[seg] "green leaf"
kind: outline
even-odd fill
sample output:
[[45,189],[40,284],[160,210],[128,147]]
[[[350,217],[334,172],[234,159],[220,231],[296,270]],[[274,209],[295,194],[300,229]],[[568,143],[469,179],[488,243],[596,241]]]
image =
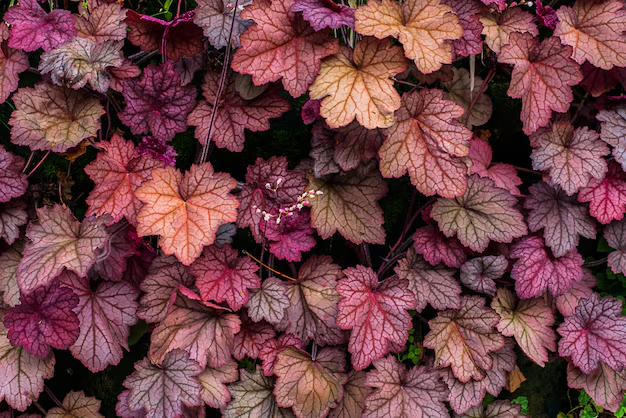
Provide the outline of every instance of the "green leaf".
[[523,396],[519,396],[516,398],[511,400],[512,404],[517,404],[521,406],[521,413],[524,414],[528,414],[528,409],[527,411],[528,405],[528,401],[527,397]]
[[608,244],[608,243],[604,237],[602,237],[598,242],[597,248],[597,252],[602,253],[608,253],[613,251],[613,247],[612,249]]

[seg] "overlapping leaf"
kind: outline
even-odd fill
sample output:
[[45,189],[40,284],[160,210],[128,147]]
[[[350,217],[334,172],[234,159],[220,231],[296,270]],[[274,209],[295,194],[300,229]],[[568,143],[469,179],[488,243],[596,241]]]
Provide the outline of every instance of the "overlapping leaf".
[[289,305],[289,299],[287,295],[287,289],[281,280],[271,277],[264,280],[261,284],[260,288],[251,290],[248,301],[248,312],[251,318],[255,321],[265,320],[273,324],[280,323],[284,315],[284,311]]
[[417,254],[421,254],[431,265],[435,266],[442,262],[449,267],[460,268],[467,258],[466,250],[456,237],[448,238],[435,227],[429,225],[417,229],[413,236],[413,248]]
[[607,241],[608,245],[617,250],[612,252],[608,256],[608,266],[616,273],[626,273],[626,221],[622,220],[620,221],[616,221],[607,226],[604,231],[604,237]]
[[79,37],[88,38],[100,43],[108,41],[120,41],[125,39],[127,35],[127,27],[124,21],[126,17],[127,9],[122,8],[122,5],[118,3],[96,2],[89,2],[86,9],[81,9],[81,15],[76,17],[76,27]]
[[68,393],[63,400],[62,407],[57,407],[49,409],[46,418],[71,418],[78,417],[101,418],[105,417],[99,412],[101,405],[101,401],[94,397],[88,396],[82,390],[77,392],[73,391],[68,392]]
[[5,251],[0,254],[0,292],[2,292],[2,300],[7,306],[12,307],[18,305],[20,301],[20,290],[17,283],[16,272],[22,256],[20,252],[23,248],[23,241],[19,241],[13,247]]
[[366,372],[353,370],[348,373],[348,379],[344,386],[344,394],[338,406],[332,409],[329,414],[329,418],[348,418],[361,416],[364,410],[365,404],[365,398],[372,392],[372,388],[371,388],[365,384],[366,376]]
[[304,19],[310,23],[314,30],[320,31],[326,28],[337,29],[344,25],[354,29],[354,9],[347,5],[342,4],[338,4],[331,0],[296,0],[290,10],[293,12],[301,12]]
[[523,183],[517,175],[517,170],[511,165],[499,163],[492,165],[492,150],[488,143],[475,137],[470,140],[470,149],[468,155],[472,162],[472,165],[470,169],[471,173],[477,174],[481,177],[487,177],[492,179],[497,187],[503,188],[508,190],[515,196],[521,196],[518,186]]
[[575,282],[573,286],[569,291],[562,295],[557,297],[555,301],[558,310],[564,316],[568,316],[573,315],[578,304],[581,299],[585,299],[589,297],[595,292],[591,289],[597,285],[597,280],[591,271],[587,268],[583,268],[583,277],[581,281]]
[[127,262],[129,258],[139,253],[138,247],[138,243],[132,239],[132,235],[136,235],[135,229],[124,224],[117,223],[106,228],[106,232],[110,234],[110,240],[103,248],[98,251],[98,260],[92,267],[90,273],[94,273],[98,275],[103,279],[116,282],[122,281],[127,267]]
[[352,356],[352,365],[357,370],[361,370],[367,367],[373,361],[386,355],[390,351],[389,343],[403,344],[408,337],[408,331],[412,328],[410,316],[407,310],[416,308],[418,302],[414,293],[409,288],[409,280],[396,277],[387,279],[379,284],[377,274],[372,269],[360,265],[343,270],[347,277],[337,282],[336,291],[343,297],[338,305],[337,325],[343,329],[352,329],[348,349]]
[[19,74],[29,68],[28,55],[20,50],[14,49],[8,46],[9,28],[4,25],[0,27],[0,103],[4,103],[8,98],[12,92],[18,88]]
[[329,29],[317,33],[300,15],[289,11],[296,0],[256,0],[252,5],[244,9],[240,17],[244,19],[251,19],[255,22],[240,36],[241,46],[234,55],[231,66],[237,72],[251,75],[256,86],[282,79],[283,87],[295,98],[305,93],[319,71],[322,59],[339,51],[339,45],[336,39],[328,36]]
[[262,366],[263,372],[265,376],[272,376],[274,367],[278,353],[284,349],[291,346],[298,348],[303,348],[301,340],[291,334],[283,333],[276,339],[269,340],[264,343],[259,354],[259,359],[263,362]]
[[4,147],[0,146],[0,203],[8,202],[12,199],[22,196],[26,191],[28,187],[28,183],[26,175],[22,172],[25,162],[21,157],[17,156],[10,152],[5,151]]
[[[194,23],[203,29],[206,36],[213,47],[220,49],[232,43],[235,47],[240,47],[240,34],[253,22],[240,17],[241,9],[233,7],[232,0],[198,0],[195,12]],[[243,9],[251,4],[252,0],[243,0],[237,5]],[[231,24],[233,24],[232,36],[230,29]]]
[[477,15],[482,9],[481,3],[477,0],[445,0],[441,2],[451,7],[456,15],[460,26],[462,27],[463,33],[461,38],[451,41],[452,47],[453,57],[474,55],[478,54],[482,51],[483,45],[481,34],[483,27]]
[[573,99],[572,86],[578,84],[583,78],[578,65],[570,57],[572,53],[571,47],[561,45],[558,38],[550,37],[541,42],[529,33],[519,33],[515,32],[510,35],[510,43],[502,47],[498,60],[503,63],[514,65],[511,81],[508,91],[509,96],[522,99],[521,118],[524,132],[528,135],[534,132],[539,128],[547,125],[551,117],[553,111],[565,113],[568,109]]
[[394,113],[400,106],[400,96],[393,86],[393,82],[390,78],[407,69],[407,62],[399,46],[392,46],[389,38],[381,41],[374,38],[367,37],[357,43],[354,50],[343,48],[340,53],[326,59],[322,62],[320,71],[310,89],[310,98],[315,99],[322,99],[320,113],[330,128],[338,128],[347,125],[355,119],[367,129],[390,127],[394,120]]
[[626,132],[626,107],[618,107],[613,110],[600,110],[595,118],[601,122],[601,130],[600,139],[609,144],[613,147],[612,153],[615,158],[615,160],[621,164],[623,169],[626,170],[626,142],[624,139],[624,132]]
[[589,374],[582,373],[581,370],[569,363],[567,369],[567,381],[569,387],[584,389],[587,394],[589,394],[595,403],[600,406],[614,412],[620,408],[620,403],[623,399],[626,388],[626,372],[616,372],[605,363],[600,361],[599,366]]
[[274,338],[276,333],[273,327],[265,321],[255,322],[249,318],[247,311],[243,310],[240,316],[241,323],[240,330],[235,336],[232,353],[236,360],[241,360],[247,357],[253,359],[257,359],[264,344]]
[[403,45],[406,56],[415,61],[416,66],[422,73],[429,74],[452,62],[452,46],[446,41],[462,38],[463,30],[457,17],[450,6],[440,4],[439,0],[410,0],[401,5],[390,0],[374,0],[358,8],[355,13],[356,20],[355,27],[357,32],[363,35],[368,35],[383,39],[389,36],[397,38]]
[[202,386],[201,399],[208,405],[213,408],[224,408],[231,398],[229,391],[226,384],[231,383],[236,381],[239,375],[236,361],[231,361],[218,368],[213,368],[209,366],[197,377]]
[[507,258],[502,255],[498,256],[486,256],[470,259],[461,266],[460,275],[461,282],[466,286],[472,290],[492,296],[496,294],[496,286],[494,280],[499,279],[507,271],[508,263]]
[[510,401],[504,400],[502,401],[494,401],[485,407],[481,406],[472,407],[469,411],[461,415],[455,414],[455,418],[519,418],[527,416],[521,413],[521,405],[513,404]]
[[484,27],[481,33],[486,36],[485,41],[489,48],[497,54],[501,52],[502,46],[509,44],[510,34],[516,32],[523,33],[527,32],[534,36],[538,36],[538,31],[537,27],[533,21],[533,15],[519,7],[507,8],[502,14],[494,14],[487,12],[483,12],[480,17],[480,21]]
[[590,202],[589,212],[595,218],[603,224],[607,224],[614,220],[621,220],[626,212],[626,175],[616,162],[610,162],[607,174],[603,179],[592,179],[587,186],[582,188],[578,195],[579,202]]
[[[452,80],[442,83],[447,92],[445,97],[454,101],[465,109],[465,113],[459,119],[464,122],[469,110],[468,127],[484,125],[491,118],[493,107],[491,99],[488,95],[484,94],[476,97],[478,92],[482,90],[483,81],[482,77],[474,76],[472,81],[469,71],[463,68],[453,68],[453,76]],[[470,89],[473,85],[473,90]]]
[[279,259],[283,259],[291,262],[296,261],[301,261],[302,253],[309,251],[315,246],[314,230],[311,224],[310,211],[301,210],[297,212],[288,212],[286,216],[282,216],[279,223],[274,218],[264,222],[264,229],[266,237],[270,242],[270,252]]

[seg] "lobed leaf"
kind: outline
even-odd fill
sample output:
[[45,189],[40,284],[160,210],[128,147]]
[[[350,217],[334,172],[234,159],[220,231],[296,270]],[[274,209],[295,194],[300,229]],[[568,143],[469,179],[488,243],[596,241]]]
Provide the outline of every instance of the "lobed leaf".
[[599,366],[589,374],[582,373],[580,369],[568,362],[567,373],[567,382],[569,387],[580,389],[584,389],[597,405],[610,411],[615,412],[620,408],[620,402],[624,399],[623,391],[626,390],[626,372],[617,372],[600,360]]
[[448,238],[435,227],[428,225],[417,229],[412,237],[413,241],[413,248],[417,254],[421,254],[431,265],[435,266],[442,262],[449,267],[460,268],[467,258],[466,250],[456,237]]
[[121,41],[125,39],[127,35],[127,26],[124,21],[127,13],[127,9],[122,8],[122,5],[117,3],[97,2],[87,3],[87,8],[80,9],[81,13],[76,19],[76,27],[79,37],[92,39],[97,43],[109,41]]
[[213,408],[224,408],[231,398],[230,393],[226,384],[237,381],[239,375],[236,362],[231,360],[219,368],[213,368],[209,366],[204,370],[197,377],[202,386],[201,397],[203,402]]
[[499,279],[506,271],[508,267],[508,260],[502,255],[497,256],[486,256],[474,258],[467,261],[461,266],[460,275],[461,282],[470,289],[475,291],[493,296],[496,294],[496,285],[494,280]]
[[502,14],[494,14],[484,11],[480,16],[480,21],[484,27],[482,33],[485,37],[485,42],[494,53],[500,54],[502,47],[510,43],[510,35],[515,32],[522,33],[529,33],[535,37],[539,34],[536,24],[533,21],[533,15],[517,7],[505,9]]
[[[0,203],[8,202],[12,199],[22,196],[27,190],[28,186],[28,182],[26,174],[22,173],[25,163],[21,157],[17,156],[10,152],[5,150],[3,146],[0,146]],[[17,203],[13,202],[12,205]]]
[[95,397],[87,396],[82,390],[77,392],[73,391],[68,392],[62,403],[62,407],[57,407],[49,409],[46,418],[71,418],[78,417],[101,418],[105,417],[99,412],[102,402]]
[[602,179],[597,179],[593,178],[586,187],[581,188],[578,197],[578,202],[590,202],[589,213],[600,222],[603,224],[607,224],[614,220],[621,220],[626,212],[626,175],[617,163],[613,161],[609,163],[607,175]]
[[301,12],[304,19],[310,23],[314,30],[320,31],[326,28],[337,29],[344,25],[354,29],[354,9],[347,5],[342,4],[338,4],[331,0],[297,0],[289,10],[293,12]]
[[0,103],[4,103],[8,98],[12,92],[18,88],[19,74],[28,69],[29,67],[28,55],[21,50],[12,48],[8,46],[8,40],[10,36],[9,29],[5,24],[0,27]]
[[[203,29],[205,35],[214,48],[220,49],[231,44],[235,47],[240,47],[240,36],[243,31],[252,24],[252,20],[243,19],[240,15],[240,9],[232,7],[232,0],[198,0],[195,12],[194,23]],[[250,6],[252,2],[251,0],[243,0],[238,4],[243,8]],[[233,25],[232,36],[230,30],[231,22]]]

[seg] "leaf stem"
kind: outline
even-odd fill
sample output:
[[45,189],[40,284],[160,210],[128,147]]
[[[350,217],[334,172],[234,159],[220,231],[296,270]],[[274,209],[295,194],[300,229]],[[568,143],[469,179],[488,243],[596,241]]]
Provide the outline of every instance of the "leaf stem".
[[520,171],[536,175],[540,176],[544,175],[541,172],[526,168],[518,166],[517,166],[507,163],[493,162],[492,165],[499,164],[505,164],[511,166],[517,170]]
[[372,267],[371,256],[370,257],[369,247],[367,243],[364,242],[360,245],[362,257],[367,267]]
[[27,174],[27,178],[28,178],[35,172],[48,156],[49,155],[51,151],[49,149],[47,152],[34,168]]
[[609,257],[605,257],[598,260],[586,262],[583,265],[583,267],[592,267],[601,265],[607,262],[608,258]]
[[31,151],[30,155],[22,171],[23,174],[24,172],[25,174],[26,170],[32,161],[33,157],[34,157],[35,151]]
[[296,279],[290,276],[284,274],[278,271],[263,263],[258,259],[245,250],[242,250],[242,253],[246,255],[256,262],[270,271],[282,277],[292,281],[297,281]]
[[65,410],[65,408],[61,402],[59,400],[51,391],[45,384],[44,386],[44,390],[53,401],[61,408]]
[[468,124],[471,112],[481,94],[486,90],[488,84],[495,75],[496,66],[492,66],[489,71],[485,79],[480,88],[469,107],[466,113],[464,124],[467,126]]

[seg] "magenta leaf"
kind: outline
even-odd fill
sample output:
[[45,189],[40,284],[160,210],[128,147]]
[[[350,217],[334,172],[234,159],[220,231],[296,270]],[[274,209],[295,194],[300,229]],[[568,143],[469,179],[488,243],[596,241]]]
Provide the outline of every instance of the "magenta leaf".
[[442,262],[447,266],[457,268],[463,264],[467,258],[466,250],[456,237],[448,238],[435,227],[429,225],[417,229],[413,236],[413,249],[419,254],[423,255],[424,259],[434,266]]
[[[214,48],[220,49],[228,45],[231,41],[234,47],[240,47],[240,42],[239,38],[241,34],[252,22],[251,20],[242,19],[240,16],[240,11],[253,2],[250,0],[240,0],[236,9],[232,0],[198,0],[195,15],[194,22],[204,30],[204,34]],[[230,26],[234,18],[234,25],[232,35],[230,37]]]
[[529,236],[512,246],[510,256],[511,258],[520,259],[513,265],[511,276],[516,282],[516,291],[519,297],[524,299],[539,296],[547,290],[554,296],[562,295],[571,289],[575,282],[580,281],[583,276],[582,268],[583,260],[581,255],[574,249],[566,253],[561,257],[555,257],[545,245],[541,236]]
[[615,412],[620,408],[620,403],[623,399],[626,388],[626,372],[617,372],[610,367],[605,362],[600,361],[598,367],[589,374],[582,373],[580,369],[569,363],[567,369],[567,380],[569,387],[584,389],[591,397],[596,404],[610,411]]
[[195,406],[201,404],[200,394],[202,387],[197,378],[202,370],[195,361],[191,360],[188,353],[181,350],[174,350],[166,355],[162,362],[158,365],[153,363],[147,358],[141,360],[135,364],[135,371],[122,382],[126,388],[130,389],[127,400],[128,405],[132,411],[143,407],[146,418],[169,417],[179,416],[182,412],[183,404],[187,406]]
[[249,315],[252,320],[258,322],[265,319],[268,323],[276,324],[280,323],[284,315],[284,311],[289,305],[289,298],[287,295],[287,288],[282,281],[274,277],[269,277],[262,282],[260,288],[256,289],[251,289],[250,292],[247,306]]
[[581,299],[573,315],[566,317],[563,323],[558,327],[557,331],[562,337],[559,343],[559,355],[563,357],[570,357],[574,365],[580,368],[583,373],[592,373],[594,369],[599,368],[600,360],[616,371],[621,371],[626,365],[626,318],[621,316],[622,304],[620,300],[612,297],[601,298],[596,294],[592,294],[589,298]]
[[309,22],[315,31],[320,31],[326,28],[339,29],[343,24],[353,29],[355,20],[354,13],[354,9],[349,6],[335,3],[333,0],[297,0],[291,7],[290,12],[301,12],[304,19]]
[[607,241],[608,245],[617,250],[612,252],[608,256],[608,266],[616,273],[626,274],[626,221],[622,219],[621,221],[616,221],[607,226],[604,231],[604,237]]
[[542,0],[537,0],[535,3],[537,16],[540,22],[545,26],[550,29],[554,30],[559,20],[554,9],[548,5],[543,5]]
[[235,335],[232,353],[236,360],[241,360],[246,356],[252,359],[257,359],[264,343],[275,337],[275,332],[273,327],[265,321],[257,322],[252,321],[248,316],[247,312],[244,309],[240,315],[241,324],[239,332]]
[[29,293],[21,295],[21,304],[9,309],[8,313],[4,318],[4,325],[8,330],[7,337],[14,346],[23,345],[28,353],[39,358],[46,358],[50,353],[52,348],[65,349],[75,342],[79,334],[79,317],[72,311],[78,304],[79,300],[77,295],[70,289],[61,286],[59,279],[49,284],[40,287]]
[[75,26],[75,15],[72,15],[69,11],[61,9],[56,9],[47,14],[36,0],[21,0],[18,5],[10,7],[4,15],[4,21],[12,26],[8,45],[12,48],[21,49],[27,52],[35,51],[41,47],[44,51],[48,51],[56,46],[73,38],[77,33]]
[[561,257],[578,246],[580,236],[587,238],[594,239],[596,235],[595,223],[589,216],[587,208],[578,204],[575,197],[569,197],[559,188],[554,188],[543,181],[532,185],[529,189],[529,194],[523,206],[529,210],[527,221],[529,229],[533,232],[543,229],[543,234],[546,245],[550,247],[555,257]]
[[590,206],[589,210],[590,214],[603,224],[607,224],[614,220],[621,220],[626,212],[626,175],[622,170],[618,163],[613,161],[609,163],[607,175],[601,179],[592,178],[587,186],[582,188],[578,195],[579,202],[590,202]]
[[0,103],[4,103],[8,98],[12,92],[18,88],[19,74],[28,69],[29,67],[28,55],[22,51],[8,47],[9,29],[5,24],[0,27]]
[[275,255],[278,259],[283,259],[289,261],[301,261],[302,257],[302,253],[309,251],[315,246],[316,242],[313,236],[314,230],[311,225],[310,211],[301,210],[288,213],[287,216],[282,216],[279,224],[274,218],[267,221],[263,221],[266,238],[270,241],[270,252]]
[[417,301],[415,295],[409,288],[409,283],[408,279],[391,278],[379,283],[378,278],[372,269],[359,265],[355,268],[351,267],[343,271],[347,278],[341,280],[337,283],[336,290],[342,297],[338,306],[337,324],[341,329],[352,330],[348,347],[348,351],[352,354],[352,365],[357,370],[361,370],[367,367],[371,362],[384,356],[389,352],[389,343],[403,344],[408,339],[408,331],[412,328],[410,316],[406,310],[416,309]]
[[296,337],[290,334],[282,334],[276,339],[272,339],[264,342],[258,357],[262,362],[262,368],[265,376],[272,376],[274,367],[278,353],[289,346],[293,346],[298,348],[302,348],[302,341]]
[[472,162],[471,172],[477,174],[481,177],[487,177],[492,179],[497,187],[503,188],[509,190],[514,196],[520,196],[521,194],[517,186],[523,183],[517,175],[517,171],[512,165],[498,163],[492,165],[492,150],[488,143],[475,137],[470,140],[470,145],[469,156]]
[[20,197],[26,192],[28,185],[27,176],[21,172],[25,163],[22,158],[11,153],[12,152],[5,151],[4,147],[0,146],[0,202],[7,202],[14,198]]
[[374,391],[365,399],[365,410],[363,416],[374,417],[386,417],[409,418],[419,417],[440,418],[449,418],[449,413],[443,402],[446,398],[447,392],[445,384],[441,380],[440,373],[424,366],[414,367],[407,371],[404,366],[393,355],[378,359],[373,362],[375,369],[368,372],[365,381],[365,385],[373,387]]
[[127,106],[119,115],[120,120],[125,124],[130,127],[133,134],[145,134],[149,131],[158,139],[171,140],[176,133],[185,131],[187,127],[187,116],[194,106],[195,102],[195,87],[191,86],[181,87],[180,82],[180,77],[170,61],[158,66],[152,65],[146,67],[140,79],[129,79],[125,81],[123,93]]
[[461,288],[458,282],[453,276],[457,270],[447,268],[443,265],[439,265],[434,267],[427,263],[422,256],[418,255],[412,249],[408,249],[406,258],[400,260],[395,270],[399,278],[408,280],[409,284],[409,289],[414,293],[417,300],[417,305],[414,309],[420,313],[428,304],[439,310],[450,308],[456,309],[460,308],[460,301]]
[[441,2],[451,7],[458,18],[459,23],[463,30],[463,36],[459,39],[448,41],[452,44],[453,50],[453,56],[462,57],[478,54],[482,51],[483,45],[481,34],[483,27],[477,15],[483,8],[478,0],[445,0]]
[[470,259],[461,266],[460,275],[461,282],[470,289],[478,292],[487,294],[491,296],[495,295],[496,291],[496,286],[494,280],[499,279],[506,271],[508,266],[508,262],[504,256],[486,256]]
[[578,304],[581,299],[585,299],[589,297],[595,292],[591,289],[597,285],[597,280],[591,271],[587,268],[583,268],[583,279],[579,282],[575,282],[572,288],[563,295],[556,297],[556,306],[563,316],[568,316],[573,315]]
[[77,339],[69,348],[72,354],[94,373],[104,370],[108,365],[117,365],[122,358],[123,354],[122,348],[129,350],[127,341],[130,334],[130,326],[134,325],[137,321],[136,311],[138,306],[136,299],[140,293],[126,283],[101,282],[94,291],[91,290],[89,280],[70,272],[63,272],[59,278],[62,284],[72,290],[79,298],[78,306],[73,309],[80,319],[80,333]]
[[20,235],[20,227],[24,225],[28,222],[28,215],[26,211],[26,204],[20,200],[15,200],[5,203],[0,203],[0,238],[4,239],[9,244],[13,244]]
[[31,241],[26,246],[17,273],[18,284],[23,292],[28,292],[48,283],[61,272],[63,268],[76,272],[80,276],[86,276],[89,269],[98,259],[97,250],[107,244],[109,237],[103,224],[110,221],[110,217],[102,217],[95,220],[89,217],[79,223],[69,209],[64,209],[60,204],[52,207],[44,207],[38,210],[39,221],[30,223],[25,234]]

